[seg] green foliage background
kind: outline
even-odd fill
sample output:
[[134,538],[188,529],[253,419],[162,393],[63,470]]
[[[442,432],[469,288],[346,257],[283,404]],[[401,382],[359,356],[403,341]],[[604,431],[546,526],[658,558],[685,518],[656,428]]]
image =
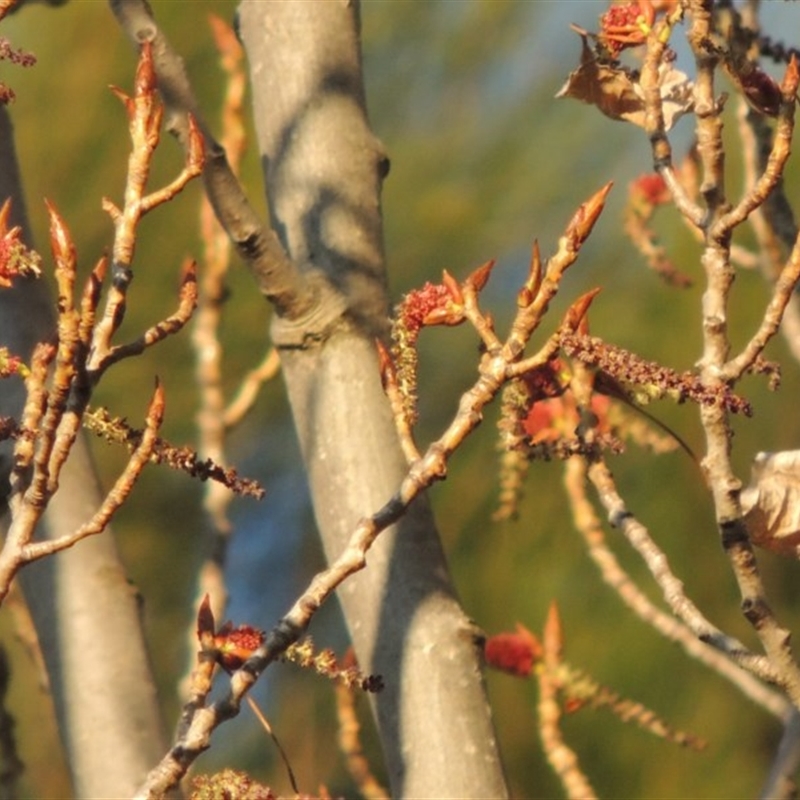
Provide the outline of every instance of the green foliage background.
[[[662,286],[622,235],[621,211],[628,181],[651,167],[644,133],[572,101],[552,100],[580,49],[566,22],[592,27],[604,4],[472,0],[444,2],[366,0],[362,7],[367,92],[373,125],[393,160],[384,195],[387,258],[394,297],[448,269],[460,277],[491,256],[500,261],[485,298],[500,324],[509,319],[534,236],[548,254],[575,207],[610,178],[617,182],[607,209],[565,285],[552,319],[581,291],[603,286],[592,312],[593,332],[624,347],[684,370],[700,355],[700,276],[697,247],[672,211],[659,223],[676,261],[697,280],[683,293]],[[709,750],[698,756],[652,738],[602,713],[583,712],[564,722],[568,738],[601,796],[727,798],[756,794],[780,730],[764,713],[630,616],[600,580],[572,528],[558,464],[534,464],[518,523],[490,523],[496,492],[492,417],[454,459],[448,480],[431,494],[465,608],[490,633],[512,628],[517,620],[538,631],[551,599],[561,607],[566,633],[566,657],[602,682],[656,709],[675,725],[711,739]],[[47,243],[43,196],[52,199],[72,227],[85,271],[111,242],[111,224],[100,208],[100,197],[120,198],[128,149],[124,112],[106,84],[131,88],[135,56],[103,2],[73,0],[61,9],[30,5],[8,22],[3,33],[40,58],[33,70],[3,69],[19,96],[12,109],[32,222],[40,248]],[[255,411],[231,439],[231,460],[269,489],[262,509],[245,499],[234,504],[243,539],[235,544],[229,577],[235,620],[269,627],[321,561],[298,469],[299,459],[280,382],[266,389]],[[151,469],[115,526],[131,575],[145,597],[145,615],[168,726],[177,720],[174,687],[186,664],[186,629],[191,623],[194,573],[204,554],[199,515],[200,485],[162,469]],[[748,643],[756,643],[738,611],[737,593],[717,539],[710,500],[691,462],[681,453],[656,457],[633,448],[613,462],[628,503],[662,546],[693,597],[712,620]],[[336,751],[332,695],[320,680],[279,665],[260,693],[305,792],[326,782],[333,795],[354,796]],[[196,229],[200,186],[191,186],[177,201],[144,221],[125,334],[132,335],[173,308],[181,259],[201,251]],[[178,443],[193,441],[196,403],[187,335],[111,371],[96,399],[137,425],[156,374],[165,382],[168,405],[165,435]],[[487,677],[514,796],[550,797],[562,794],[538,750],[534,685],[493,673]],[[224,86],[205,19],[210,11],[231,19],[236,4],[225,0],[156,0],[153,11],[185,60],[207,118],[214,120]],[[475,337],[461,329],[424,333],[421,441],[436,435],[455,410],[458,394],[474,378]],[[735,455],[743,478],[756,451],[795,448],[800,434],[795,403],[799,372],[779,340],[769,352],[784,363],[784,387],[773,395],[755,378],[742,387],[757,409],[753,420],[736,420]],[[54,762],[47,702],[30,680],[24,656],[15,649],[15,711],[28,770],[23,790],[30,796],[59,797],[68,791],[65,774]],[[240,264],[233,271],[225,336],[229,387],[264,351],[269,312]],[[248,712],[219,731],[200,769],[237,765],[287,793],[288,785],[275,752]],[[744,273],[737,283],[731,329],[740,344],[754,328],[768,295],[759,275]],[[766,555],[762,558],[775,606],[790,627],[800,622],[794,597],[797,565]],[[659,404],[651,409],[703,453],[696,409]],[[180,150],[165,137],[152,184],[167,180],[180,166]],[[335,608],[314,623],[314,638],[342,646],[343,637]],[[659,595],[620,537],[609,533],[621,559],[655,599]],[[257,156],[249,153],[244,178],[254,203],[264,209]],[[120,468],[124,456],[101,444],[94,448],[107,484]],[[734,149],[729,158],[732,192],[740,181]],[[367,723],[367,744],[376,765],[380,754]],[[685,143],[691,131],[684,120],[675,137]]]

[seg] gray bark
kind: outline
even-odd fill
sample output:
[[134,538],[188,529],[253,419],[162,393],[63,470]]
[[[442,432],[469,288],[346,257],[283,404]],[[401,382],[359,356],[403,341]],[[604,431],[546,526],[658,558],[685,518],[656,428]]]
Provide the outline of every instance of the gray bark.
[[[406,469],[379,376],[373,337],[385,332],[387,304],[379,191],[388,163],[367,122],[361,71],[357,7],[347,2],[271,2],[244,0],[239,7],[239,29],[250,63],[258,138],[273,223],[289,254],[317,292],[312,312],[298,319],[278,318],[273,328],[309,478],[317,522],[328,559],[339,555],[358,519],[379,509],[397,489]],[[339,595],[361,667],[384,676],[386,688],[373,702],[384,750],[393,797],[435,798],[502,797],[507,794],[480,669],[478,632],[458,605],[428,503],[423,497],[397,526],[384,532],[368,555],[368,567],[345,583]]]
[[[126,578],[110,530],[80,542],[75,548],[23,569],[19,578],[33,617],[47,667],[57,719],[72,777],[76,797],[129,797],[167,747],[143,635],[138,595]],[[80,438],[63,470],[60,490],[48,507],[37,534],[42,538],[62,536],[89,520],[103,498],[84,439]],[[52,303],[44,283],[27,281],[9,290],[0,290],[0,343],[27,360],[35,343],[53,334]],[[11,196],[15,223],[23,226],[27,241],[31,243],[13,144],[13,132],[6,109],[0,106],[0,202]],[[11,379],[0,382],[0,415],[19,415],[23,398],[20,381]],[[7,442],[0,453],[0,512],[7,498],[10,451]]]

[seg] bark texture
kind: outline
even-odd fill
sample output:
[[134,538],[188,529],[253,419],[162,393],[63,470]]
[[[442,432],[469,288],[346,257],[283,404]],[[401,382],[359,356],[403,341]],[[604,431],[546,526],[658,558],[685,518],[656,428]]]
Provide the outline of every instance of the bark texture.
[[[298,319],[276,318],[272,335],[281,352],[284,374],[312,491],[316,518],[328,558],[339,555],[359,518],[380,508],[396,490],[407,469],[380,382],[374,339],[387,329],[387,299],[379,190],[389,162],[367,123],[361,70],[357,5],[344,2],[269,2],[246,0],[239,6],[239,31],[249,57],[259,144],[273,224],[292,259],[316,294],[312,310]],[[346,582],[339,595],[361,667],[384,676],[386,689],[373,701],[394,797],[434,798],[503,797],[507,794],[481,673],[476,629],[458,605],[428,503],[423,497],[397,526],[383,533],[368,555],[368,568]]]

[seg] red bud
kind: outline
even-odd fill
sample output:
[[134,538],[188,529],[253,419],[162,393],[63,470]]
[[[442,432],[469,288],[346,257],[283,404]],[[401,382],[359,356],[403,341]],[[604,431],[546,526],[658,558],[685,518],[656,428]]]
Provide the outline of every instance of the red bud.
[[265,636],[263,632],[249,625],[241,625],[234,629],[231,623],[226,623],[219,631],[214,638],[214,643],[217,649],[217,661],[229,672],[239,669],[263,643]]
[[484,648],[486,663],[490,666],[519,677],[529,677],[536,663],[541,659],[542,648],[535,635],[522,625],[518,623],[516,633],[503,633],[487,638]]

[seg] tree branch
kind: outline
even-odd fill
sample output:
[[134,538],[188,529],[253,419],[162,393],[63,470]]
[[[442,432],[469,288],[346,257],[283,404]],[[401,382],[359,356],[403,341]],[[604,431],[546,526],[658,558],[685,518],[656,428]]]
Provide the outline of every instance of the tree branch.
[[248,265],[262,293],[272,302],[279,313],[292,319],[306,313],[314,298],[312,291],[287,255],[274,231],[261,221],[247,199],[237,178],[231,169],[224,149],[214,138],[198,112],[198,107],[182,59],[173,49],[158,26],[146,0],[110,0],[110,6],[119,23],[133,43],[138,46],[145,42],[152,42],[158,86],[166,107],[166,125],[187,150],[189,146],[189,114],[196,119],[205,143],[205,160],[203,175],[206,191],[219,220],[231,238],[238,253]]

